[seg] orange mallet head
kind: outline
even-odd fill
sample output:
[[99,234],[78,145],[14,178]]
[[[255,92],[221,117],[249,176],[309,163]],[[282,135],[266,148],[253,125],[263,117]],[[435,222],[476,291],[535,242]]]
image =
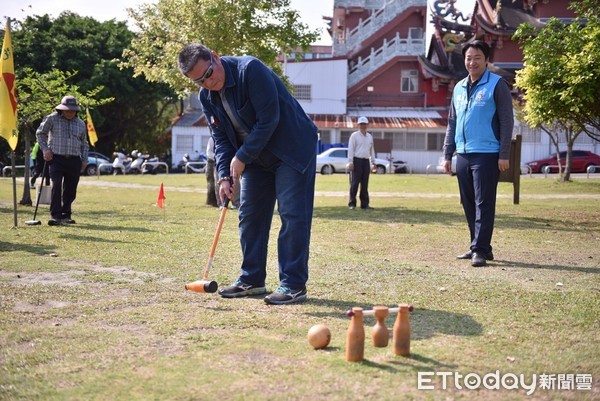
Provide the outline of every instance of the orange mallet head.
[[200,293],[214,293],[218,290],[218,285],[216,281],[202,280],[198,280],[193,282],[192,282],[185,285],[185,289],[188,290]]

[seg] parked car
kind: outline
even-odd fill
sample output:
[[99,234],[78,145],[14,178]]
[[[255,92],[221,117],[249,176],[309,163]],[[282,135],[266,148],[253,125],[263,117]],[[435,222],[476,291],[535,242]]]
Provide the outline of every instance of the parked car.
[[86,167],[82,172],[83,175],[93,176],[97,175],[97,169],[99,165],[105,163],[110,165],[103,166],[100,172],[102,174],[112,174],[113,171],[112,162],[108,157],[100,153],[96,152],[88,152],[88,163]]
[[[589,151],[573,150],[571,170],[574,173],[581,172],[585,173],[588,167],[593,166],[600,166],[600,156]],[[558,172],[558,165],[556,155],[556,153],[547,158],[533,161],[526,163],[531,169],[533,173],[543,173],[546,167],[550,165],[550,172]],[[560,159],[560,163],[564,170],[566,166],[566,151],[564,151],[559,153]]]
[[[338,148],[331,148],[326,150],[317,156],[317,163],[316,171],[322,174],[347,173],[348,155],[348,148]],[[377,174],[385,174],[387,170],[388,161],[384,159],[376,159],[375,161]]]

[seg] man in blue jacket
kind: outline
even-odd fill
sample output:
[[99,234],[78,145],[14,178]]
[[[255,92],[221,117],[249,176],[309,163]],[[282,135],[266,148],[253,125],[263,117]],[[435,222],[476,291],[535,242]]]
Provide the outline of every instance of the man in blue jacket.
[[265,297],[265,302],[272,304],[286,304],[305,300],[308,275],[308,260],[315,185],[317,128],[276,74],[259,60],[251,56],[235,57],[219,57],[217,53],[200,44],[189,44],[180,52],[178,62],[181,72],[201,87],[199,97],[203,111],[209,123],[215,143],[215,157],[218,174],[219,193],[222,199],[234,197],[234,185],[241,185],[239,215],[239,231],[243,257],[240,276],[232,285],[221,289],[219,293],[222,297],[233,298],[266,293],[265,281],[269,233],[276,201],[282,224],[278,237],[279,287],[273,293]]
[[497,187],[500,172],[509,169],[510,146],[514,121],[513,116],[512,99],[508,85],[500,76],[492,73],[487,68],[490,51],[489,45],[482,41],[476,41],[465,44],[462,51],[468,76],[455,85],[444,146],[445,170],[450,174],[452,154],[457,153],[456,173],[458,180],[461,200],[470,231],[471,244],[468,252],[456,258],[461,259],[471,259],[472,266],[486,266],[486,260],[493,260],[491,241],[494,227]]

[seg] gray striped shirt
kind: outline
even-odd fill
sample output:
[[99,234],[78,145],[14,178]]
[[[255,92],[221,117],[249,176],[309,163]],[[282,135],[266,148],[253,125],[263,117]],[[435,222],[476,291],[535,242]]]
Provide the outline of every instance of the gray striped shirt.
[[44,118],[36,133],[37,140],[44,152],[49,148],[52,150],[53,154],[67,156],[81,156],[82,163],[87,161],[89,147],[87,139],[87,131],[86,124],[78,117],[69,120],[57,112],[54,112]]

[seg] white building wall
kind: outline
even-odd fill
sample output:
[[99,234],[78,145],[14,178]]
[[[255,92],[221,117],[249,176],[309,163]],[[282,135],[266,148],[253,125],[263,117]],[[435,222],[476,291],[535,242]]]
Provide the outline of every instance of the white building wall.
[[298,100],[307,114],[346,114],[346,108],[347,79],[348,71],[347,60],[318,60],[306,62],[287,62],[285,68],[285,74],[293,85],[311,85],[311,101]]
[[183,157],[185,153],[188,153],[191,157],[193,159],[197,158],[197,155],[206,153],[206,149],[210,135],[210,131],[208,127],[182,126],[174,126],[172,130],[172,168],[176,168],[179,162]]

